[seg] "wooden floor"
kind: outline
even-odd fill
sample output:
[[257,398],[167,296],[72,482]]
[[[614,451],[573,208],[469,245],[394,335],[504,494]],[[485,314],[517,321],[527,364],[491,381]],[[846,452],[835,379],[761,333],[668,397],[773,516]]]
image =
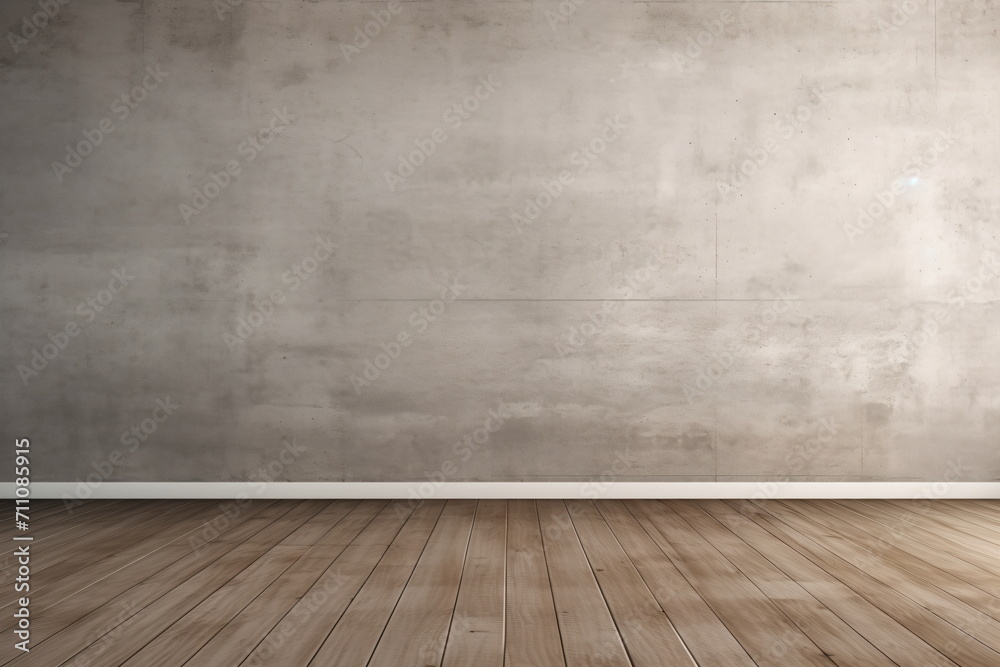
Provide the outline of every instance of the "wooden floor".
[[12,529],[5,532],[1,664],[51,666],[382,666],[715,665],[1000,666],[1000,501],[466,501],[363,501],[143,502],[89,502],[66,512],[61,502],[35,502],[31,519],[31,653],[14,649]]

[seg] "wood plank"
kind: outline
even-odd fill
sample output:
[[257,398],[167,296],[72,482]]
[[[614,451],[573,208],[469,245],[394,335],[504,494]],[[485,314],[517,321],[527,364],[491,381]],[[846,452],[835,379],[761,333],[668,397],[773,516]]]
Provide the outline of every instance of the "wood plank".
[[721,523],[767,558],[841,618],[883,653],[899,665],[915,664],[941,666],[954,664],[884,612],[837,579],[831,576],[810,560],[749,518],[762,511],[749,501],[739,501],[731,504],[721,501],[699,501],[699,505],[703,507]]
[[978,609],[990,614],[995,619],[1000,620],[1000,598],[993,594],[997,583],[996,576],[941,551],[930,548],[920,542],[896,538],[885,533],[882,526],[861,515],[849,511],[843,506],[827,501],[815,501],[802,504],[808,518],[840,533],[863,550],[862,556],[855,556],[862,568],[866,568],[868,559],[879,557],[896,566],[905,568],[922,582],[932,583]]
[[894,663],[810,593],[700,507],[697,503],[688,501],[666,503],[721,553],[734,564],[828,656],[839,664],[866,665],[891,667]]
[[[933,504],[935,508],[948,525],[958,527],[956,521],[968,526],[975,531],[984,530],[992,536],[1000,536],[1000,523],[995,516],[986,516],[973,509],[966,503],[955,501],[946,502],[940,501]],[[898,501],[900,505],[904,507],[913,501]]]
[[[269,665],[279,656],[283,665],[303,667],[309,663],[345,610],[383,556],[387,546],[380,544],[387,533],[398,532],[405,522],[410,512],[399,513],[400,501],[363,501],[371,506],[367,507],[368,519],[367,523],[344,521],[342,526],[322,537],[315,548],[316,553],[325,553],[333,562],[307,592],[269,632],[243,661],[245,665]],[[238,660],[228,664],[239,664]]]
[[942,500],[938,502],[943,506],[962,513],[965,515],[972,515],[986,522],[996,529],[1000,530],[1000,505],[984,506],[968,500]]
[[26,655],[0,644],[0,665],[257,665],[493,665],[728,665],[815,664],[956,666],[1000,664],[1000,579],[996,565],[1000,504],[975,501],[770,501],[766,503],[705,501],[338,501],[255,501],[235,508],[207,502],[123,501],[116,504],[88,503],[78,521],[52,513],[39,545],[46,547],[33,592],[32,652]]
[[[33,586],[35,604],[44,609],[52,607],[67,597],[94,586],[138,561],[177,541],[181,540],[213,518],[218,510],[210,503],[194,503],[175,514],[170,515],[170,523],[164,528],[162,511],[157,523],[146,523],[130,531],[135,539],[121,540],[117,549],[101,550],[102,559],[81,559],[77,568],[71,568],[72,561],[44,571],[38,586]],[[115,534],[108,535],[112,545],[116,544]]]
[[635,516],[658,545],[685,575],[745,648],[758,665],[834,665],[832,661],[740,571],[671,509],[659,502],[640,501],[631,504]]
[[477,507],[457,600],[444,654],[443,667],[465,667],[469,665],[502,667],[504,660],[505,559],[506,545],[506,501],[494,500],[481,500]]
[[[81,529],[86,526],[106,525],[126,517],[130,517],[148,508],[151,503],[158,503],[164,505],[172,501],[143,501],[139,504],[116,501],[91,503],[89,511],[80,515],[71,517],[64,513],[39,522],[31,521],[31,528],[30,532],[36,543],[51,539],[67,531],[73,531],[77,533],[87,533]],[[21,531],[11,529],[4,532],[0,539],[4,540],[4,553],[8,552],[9,540]]]
[[[312,661],[313,665],[363,665],[367,664],[434,528],[444,508],[444,501],[431,501],[420,502],[367,580],[338,622]],[[252,663],[243,663],[248,667]]]
[[[845,561],[811,537],[817,531],[792,514],[780,512],[780,508],[769,505],[765,510],[768,515],[756,515],[755,520],[772,528],[775,535],[782,535],[788,543],[836,577],[922,638],[941,653],[958,663],[983,666],[1000,664],[1000,654],[979,642],[914,600],[886,585],[879,579]],[[875,570],[880,576],[893,577],[892,581],[898,581],[891,572],[870,562],[869,569]],[[936,610],[945,611],[939,605]]]
[[[39,573],[33,571],[32,598],[37,608],[49,608],[69,596],[80,594],[98,584],[135,560],[163,545],[162,510],[153,510],[160,515],[158,522],[153,514],[141,513],[141,522],[130,530],[126,539],[117,532],[118,526],[107,537],[107,542],[97,547],[91,547],[87,557],[81,557],[75,564],[72,555],[76,550],[63,549],[64,559]],[[183,526],[193,517],[207,509],[205,503],[189,503],[180,509],[170,531]],[[0,629],[6,630],[14,625],[12,616],[0,622]],[[37,547],[33,546],[33,553],[37,555]],[[116,549],[116,544],[121,544],[120,549]]]
[[[1000,522],[1000,500],[967,499],[960,502],[964,503],[968,508],[973,509],[982,514],[990,517],[995,521]],[[959,501],[949,501],[952,502],[957,502]]]
[[756,667],[753,661],[729,630],[673,563],[659,548],[621,501],[597,501],[597,506],[617,539],[696,660],[702,665],[725,665],[735,667]]
[[[350,546],[375,546],[387,549],[397,536],[402,526],[408,521],[415,510],[413,504],[407,500],[392,500],[386,504],[375,521],[371,522],[356,538],[347,542],[342,538],[331,533],[320,539],[319,544],[350,544]],[[417,516],[423,516],[427,509],[422,507],[418,503],[417,508],[420,512]]]
[[154,502],[134,512],[127,512],[110,517],[108,523],[81,524],[77,530],[67,530],[47,541],[32,540],[33,548],[37,550],[37,557],[32,559],[34,575],[46,571],[45,579],[58,581],[68,572],[78,571],[81,567],[100,560],[113,551],[113,547],[125,548],[162,530],[165,514],[182,521],[210,506],[211,501],[190,501],[181,503],[162,504]]
[[[121,501],[95,501],[87,504],[86,513],[80,515],[79,520],[73,519],[65,512],[52,518],[51,523],[44,523],[39,527],[32,519],[30,534],[33,538],[32,542],[36,545],[53,536],[78,524],[90,523],[96,518],[118,512],[133,512],[137,510],[134,503],[128,503]],[[17,560],[14,554],[16,547],[6,548],[13,544],[12,539],[16,531],[10,531],[0,539],[4,545],[4,549],[0,558],[0,582],[5,586],[12,581],[15,575]],[[115,503],[119,504],[113,510],[109,507]]]
[[477,503],[469,500],[448,500],[432,534],[369,662],[369,667],[396,667],[400,665],[417,665],[440,664],[454,608]]
[[[59,581],[69,572],[77,571],[81,567],[101,559],[119,543],[132,543],[150,534],[150,527],[156,528],[162,520],[163,512],[175,512],[184,515],[203,506],[191,501],[178,502],[166,501],[146,502],[130,511],[126,510],[97,517],[93,520],[70,525],[55,534],[36,536],[32,543],[35,555],[32,559],[32,570],[34,575],[39,575],[50,567],[56,567],[44,577],[36,577],[36,590],[43,588],[48,581]],[[7,629],[0,625],[0,630]]]
[[337,500],[331,502],[326,506],[311,520],[300,527],[280,542],[284,545],[300,545],[313,546],[359,504],[360,500]]
[[277,544],[246,568],[192,609],[187,612],[123,663],[124,667],[170,667],[183,664],[229,620],[245,607],[294,563],[309,548],[302,545],[285,545]]
[[242,543],[230,550],[228,554],[170,590],[164,591],[161,597],[113,629],[118,635],[117,640],[110,643],[102,642],[99,636],[93,644],[72,658],[85,664],[118,665],[124,662],[171,625],[260,558],[279,542],[322,509],[323,503],[305,501],[297,503],[280,521],[271,523]]
[[664,610],[660,606],[599,512],[591,501],[567,501],[567,507],[582,545],[634,667],[658,667],[663,664],[692,666],[696,664]]
[[985,590],[992,588],[994,574],[985,569],[972,564],[948,552],[947,549],[953,547],[953,543],[947,543],[948,547],[942,548],[946,541],[929,531],[918,532],[918,528],[877,511],[866,511],[870,506],[861,502],[828,501],[811,501],[819,512],[834,516],[877,539],[873,546],[866,539],[865,544],[870,546],[873,552],[878,553],[891,547],[896,547],[920,558],[938,568],[952,573],[968,582],[981,581],[984,576],[990,580]]
[[624,644],[586,556],[564,501],[544,500],[537,503],[546,559],[567,666],[601,665],[611,667],[631,665]]
[[969,564],[989,572],[996,572],[996,548],[958,531],[953,531],[940,524],[923,522],[919,517],[882,504],[865,501],[852,501],[848,503],[837,501],[842,505],[885,526],[886,534],[896,539],[904,538],[923,541],[927,544]]
[[[114,512],[133,509],[133,503],[119,500],[92,501],[68,511],[59,504],[44,511],[29,511],[30,534],[38,540],[42,536],[47,535],[94,518]],[[4,528],[0,533],[0,541],[5,542],[21,532],[10,524],[4,521]],[[6,515],[10,517],[12,524],[14,517],[14,508],[12,504]]]
[[[321,539],[332,532],[338,533],[336,541],[349,543],[382,522],[394,522],[398,528],[400,521],[385,511],[386,501],[365,501],[356,505],[347,516],[359,520],[343,519],[332,526],[329,514],[322,511],[308,522],[325,527],[327,532],[297,530],[296,542],[308,534],[313,541],[312,545],[293,545],[303,551],[300,558],[244,609],[219,611],[193,630],[185,626],[188,616],[170,629],[179,638],[183,635],[184,651],[171,647],[161,652],[173,651],[170,664],[182,664],[187,657],[193,665],[210,664],[237,665],[251,654],[258,643],[273,631],[283,616],[293,621],[296,632],[282,635],[286,639],[294,637],[280,653],[283,665],[306,664],[338,616],[337,599],[351,596],[350,583],[356,577],[366,577],[383,552],[375,547],[347,549],[318,543]],[[322,634],[318,640],[310,641],[310,635]],[[284,629],[292,627],[285,621]]]
[[[61,501],[51,500],[41,500],[29,497],[27,506],[30,523],[34,525],[41,525],[42,521],[60,520],[69,514],[70,508]],[[13,517],[16,508],[24,509],[24,505],[18,505],[12,500],[4,500],[1,509],[5,516]],[[0,536],[5,538],[15,530],[5,521],[3,530]],[[77,509],[82,509],[84,505],[80,505]],[[103,501],[107,503],[119,501]]]
[[508,528],[506,558],[507,564],[506,587],[506,632],[505,667],[520,667],[526,665],[565,665],[558,624],[542,541],[541,530],[535,500],[508,500]]
[[[325,582],[316,588],[317,581],[328,571],[331,564],[331,556],[325,546],[313,546],[276,581],[269,586],[257,599],[227,623],[224,628],[199,650],[187,663],[191,665],[239,665],[261,644],[262,636],[266,638],[287,613],[302,599],[307,600],[300,609],[303,615],[307,609],[321,608],[328,600],[328,594],[335,586],[327,586]],[[268,664],[267,660],[273,660],[278,651],[268,648],[257,654],[261,657],[246,664],[262,665]],[[296,641],[294,634],[284,640]]]
[[924,519],[934,529],[940,526],[992,545],[1000,547],[1000,531],[988,522],[982,521],[974,517],[966,517],[952,510],[944,509],[938,502],[919,501],[884,500],[878,503],[886,510],[897,508],[902,511]]
[[[984,594],[976,596],[974,603],[970,604],[957,597],[946,579],[943,572],[936,568],[922,567],[920,561],[903,552],[894,552],[892,560],[880,555],[869,556],[872,552],[844,537],[817,539],[830,532],[821,530],[833,521],[826,521],[814,511],[808,513],[808,519],[797,511],[794,504],[780,502],[769,504],[769,511],[814,540],[820,541],[827,550],[899,593],[907,597],[995,651],[1000,651],[1000,622],[973,605],[981,601],[986,605],[1000,606],[995,598]],[[850,526],[836,526],[835,528],[850,532]],[[971,586],[966,589],[967,594],[977,590]],[[904,564],[918,571],[914,573],[905,568]]]
[[[193,576],[213,562],[224,556],[237,544],[263,529],[264,525],[246,525],[251,518],[263,514],[269,523],[279,519],[294,506],[290,503],[277,503],[273,501],[259,501],[252,503],[220,530],[220,536],[229,534],[235,541],[230,543],[212,542],[196,552],[188,543],[175,544],[161,550],[123,570],[120,577],[115,577],[88,595],[77,595],[61,599],[53,605],[38,608],[33,625],[32,637],[34,646],[31,653],[12,663],[18,665],[28,661],[29,656],[39,664],[60,664],[92,643],[95,637],[107,636],[116,637],[115,629],[129,617],[163,596],[164,592]],[[17,652],[5,652],[5,647],[0,644],[0,665],[5,663]],[[78,582],[70,581],[71,586],[77,586]]]
[[334,547],[345,547],[358,537],[363,531],[367,530],[373,519],[389,507],[389,500],[363,500],[342,520],[324,534],[320,536],[316,544]]

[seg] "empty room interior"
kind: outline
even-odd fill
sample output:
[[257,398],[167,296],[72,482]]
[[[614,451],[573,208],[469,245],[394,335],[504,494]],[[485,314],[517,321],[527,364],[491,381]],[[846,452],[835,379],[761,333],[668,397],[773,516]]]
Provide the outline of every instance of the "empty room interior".
[[1000,667],[1000,1],[980,0],[4,0],[0,8],[0,419],[6,444],[0,451],[0,665],[36,667],[860,667]]

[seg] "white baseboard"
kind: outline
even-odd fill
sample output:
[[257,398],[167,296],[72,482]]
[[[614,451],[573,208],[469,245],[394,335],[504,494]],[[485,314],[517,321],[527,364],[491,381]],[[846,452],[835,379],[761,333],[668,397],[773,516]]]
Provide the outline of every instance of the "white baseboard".
[[[80,498],[85,499],[234,499],[238,498],[283,499],[410,499],[429,498],[448,499],[465,498],[498,499],[513,498],[534,499],[605,498],[636,499],[743,499],[749,498],[812,499],[932,499],[1000,499],[1000,482],[598,482],[425,482],[237,482],[217,483],[195,482],[105,482],[92,487],[74,482],[39,482],[30,484],[30,497],[40,499]],[[0,498],[15,498],[15,484],[0,482]]]

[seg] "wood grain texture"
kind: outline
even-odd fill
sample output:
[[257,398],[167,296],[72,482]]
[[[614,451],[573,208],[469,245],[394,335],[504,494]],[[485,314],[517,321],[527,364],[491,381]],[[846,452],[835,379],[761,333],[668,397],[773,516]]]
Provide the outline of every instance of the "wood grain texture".
[[505,559],[507,522],[505,501],[484,500],[479,502],[470,540],[457,601],[445,650],[443,663],[445,667],[463,667],[467,665],[477,665],[483,667],[502,667],[504,660]]
[[531,667],[608,666],[918,665],[994,667],[1000,663],[1000,573],[996,556],[1000,534],[1000,503],[987,501],[748,501],[432,500],[339,500],[216,502],[119,501],[86,503],[69,512],[58,502],[39,506],[39,569],[33,578],[32,652],[24,655],[9,642],[0,644],[0,665],[215,667],[370,665]]
[[543,546],[541,530],[535,500],[509,500],[508,505],[506,608],[505,666],[510,667],[525,665],[564,665],[565,661]]
[[869,602],[849,587],[760,525],[754,519],[761,511],[755,504],[744,501],[729,504],[719,501],[705,501],[700,504],[729,529],[775,564],[832,611],[845,620],[856,631],[897,664],[952,665],[947,659],[883,611]]
[[609,527],[591,501],[568,501],[568,508],[579,538],[632,661],[638,667],[657,667],[662,664],[695,666],[695,662],[680,638],[675,628],[658,603]]
[[567,665],[574,667],[578,665],[591,665],[614,666],[631,664],[623,641],[585,554],[564,501],[545,500],[537,502],[549,574]]
[[851,664],[890,667],[895,664],[796,582],[758,552],[749,546],[696,504],[670,502],[670,506],[748,578],[818,646],[837,663],[844,662]]
[[417,665],[440,664],[453,616],[477,504],[471,500],[450,500],[443,511],[410,579],[397,604],[371,659],[368,664],[377,667],[395,667],[399,665]]
[[711,608],[677,568],[673,561],[659,549],[655,542],[644,530],[622,501],[602,501],[597,504],[605,519],[659,604],[668,614],[686,645],[699,664],[747,667],[755,664],[740,644]]
[[402,593],[408,582],[444,507],[444,501],[421,501],[411,515],[340,619],[313,660],[313,664],[320,665],[354,664],[366,665],[375,649]]
[[[964,622],[954,625],[948,619],[954,620],[959,612],[948,607],[931,588],[907,586],[904,593],[883,582],[881,576],[898,585],[904,581],[878,560],[868,560],[864,569],[852,563],[850,554],[838,552],[839,541],[837,535],[825,532],[771,502],[765,510],[767,516],[757,517],[776,536],[780,536],[830,574],[836,577],[940,652],[954,661],[959,658],[963,664],[988,666],[1000,664],[1000,654],[985,645],[991,631],[987,629],[974,641],[968,641],[969,635],[960,627]],[[943,613],[947,618],[939,616],[937,612]]]
[[677,564],[741,642],[758,665],[829,665],[834,664],[769,598],[708,542],[701,537],[676,513],[661,503],[650,501],[641,501],[635,504],[637,517],[654,539]]

